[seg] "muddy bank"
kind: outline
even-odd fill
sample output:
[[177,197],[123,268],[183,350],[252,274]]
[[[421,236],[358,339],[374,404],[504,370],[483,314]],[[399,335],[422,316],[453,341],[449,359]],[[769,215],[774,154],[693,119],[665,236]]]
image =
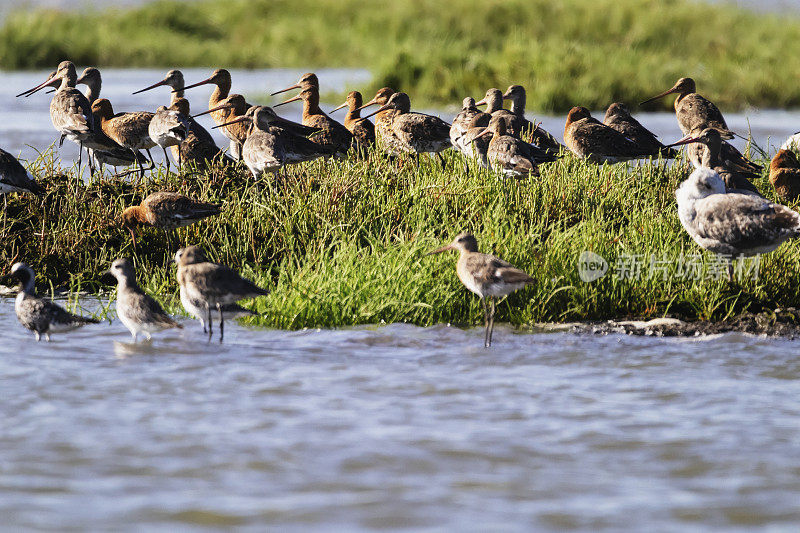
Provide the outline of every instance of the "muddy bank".
[[688,337],[736,332],[773,337],[800,338],[800,310],[790,307],[755,314],[745,313],[731,319],[720,321],[685,321],[673,318],[664,318],[649,320],[611,320],[603,322],[572,323],[560,324],[538,324],[535,329],[547,331],[568,331],[606,335],[623,333],[630,335],[668,337]]

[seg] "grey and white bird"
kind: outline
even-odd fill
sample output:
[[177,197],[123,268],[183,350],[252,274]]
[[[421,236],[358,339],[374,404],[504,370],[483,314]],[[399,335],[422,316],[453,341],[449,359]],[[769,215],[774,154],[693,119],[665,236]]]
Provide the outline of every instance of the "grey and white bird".
[[[149,135],[153,141],[162,148],[168,172],[170,171],[170,161],[167,152],[168,147],[178,146],[187,139],[190,127],[188,118],[176,110],[171,109],[164,106],[160,106],[149,123],[148,130]],[[179,170],[182,162],[179,158],[178,163]]]
[[131,260],[127,258],[119,258],[112,262],[111,266],[107,272],[117,278],[117,296],[116,307],[117,315],[133,336],[133,341],[136,342],[139,334],[143,334],[147,340],[151,340],[151,334],[165,329],[176,328],[182,328],[182,325],[171,318],[154,298],[143,291],[137,283],[135,268]]
[[12,265],[11,276],[17,279],[21,287],[15,301],[15,312],[20,323],[27,329],[33,332],[38,342],[43,334],[46,340],[50,342],[50,334],[70,331],[87,324],[100,322],[94,318],[78,316],[69,312],[62,307],[48,299],[36,296],[35,287],[35,274],[31,267],[21,261]]
[[213,334],[212,308],[218,311],[221,343],[224,335],[224,306],[235,303],[243,299],[269,295],[268,291],[259,287],[252,282],[243,278],[232,269],[226,266],[208,261],[202,248],[195,245],[180,249],[176,254],[174,262],[178,265],[177,276],[179,286],[189,300],[193,302],[198,302],[199,306],[205,313],[208,324],[209,340]]
[[759,196],[733,192],[726,193],[725,183],[716,171],[706,167],[701,167],[692,172],[688,179],[682,183],[676,192],[679,218],[685,230],[700,247],[728,258],[729,279],[733,280],[733,269],[731,259],[741,256],[748,257],[773,251],[787,240],[800,236],[800,214],[785,206],[773,203]]

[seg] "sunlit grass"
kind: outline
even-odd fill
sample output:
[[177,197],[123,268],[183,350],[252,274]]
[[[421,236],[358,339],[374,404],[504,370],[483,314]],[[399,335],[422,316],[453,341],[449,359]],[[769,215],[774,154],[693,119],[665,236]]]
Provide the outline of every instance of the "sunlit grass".
[[[322,161],[290,168],[285,178],[254,181],[245,168],[179,176],[159,170],[144,184],[109,178],[88,185],[76,176],[75,167],[63,168],[48,150],[28,166],[48,190],[44,198],[11,194],[3,228],[0,258],[6,270],[13,261],[26,260],[39,272],[39,286],[92,291],[104,290],[99,277],[115,257],[134,256],[140,282],[176,312],[179,308],[173,256],[179,245],[202,244],[216,261],[231,265],[273,292],[251,304],[261,315],[250,322],[280,328],[325,327],[386,322],[470,324],[480,320],[479,300],[461,286],[455,274],[456,255],[423,256],[466,228],[476,234],[482,251],[491,252],[526,270],[537,281],[500,305],[498,319],[520,325],[539,322],[670,316],[718,320],[742,312],[800,305],[796,242],[762,258],[758,280],[744,279],[732,286],[726,280],[680,279],[675,273],[682,256],[700,253],[682,229],[677,217],[674,191],[690,170],[685,164],[666,165],[658,160],[637,166],[596,166],[569,156],[540,168],[542,177],[523,181],[506,181],[473,166],[467,176],[460,155],[446,152],[446,170],[433,159],[391,161],[374,152],[366,160]],[[224,204],[223,214],[170,235],[149,228],[142,231],[137,256],[127,233],[115,221],[123,207],[142,200],[149,192],[165,189]],[[656,275],[628,281],[612,274],[616,260],[625,255],[640,255],[670,262],[666,281]],[[588,285],[578,278],[577,259],[582,250],[594,251],[610,262],[612,272]],[[774,192],[764,177],[756,184],[770,196]],[[701,253],[705,267],[713,266],[713,255]]]

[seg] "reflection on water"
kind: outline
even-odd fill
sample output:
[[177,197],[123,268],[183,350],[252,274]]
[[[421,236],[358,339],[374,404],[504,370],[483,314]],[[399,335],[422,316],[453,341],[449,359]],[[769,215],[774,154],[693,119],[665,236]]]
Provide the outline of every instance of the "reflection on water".
[[705,339],[680,340],[563,334],[520,334],[500,325],[493,348],[482,349],[482,330],[396,325],[336,330],[280,331],[249,329],[230,323],[224,345],[206,342],[197,322],[184,321],[184,331],[166,331],[151,343],[132,345],[121,323],[93,325],[38,345],[14,320],[12,299],[0,299],[0,322],[7,328],[0,351],[0,421],[0,519],[7,530],[169,530],[194,528],[296,531],[355,531],[404,528],[428,531],[794,531],[800,522],[800,423],[800,362],[795,343],[732,334]]

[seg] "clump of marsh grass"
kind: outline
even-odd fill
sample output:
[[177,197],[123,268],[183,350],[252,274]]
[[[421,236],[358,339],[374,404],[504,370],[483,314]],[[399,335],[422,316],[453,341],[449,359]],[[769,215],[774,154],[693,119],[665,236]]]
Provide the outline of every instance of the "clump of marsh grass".
[[[105,177],[88,183],[78,177],[75,167],[63,168],[49,150],[28,165],[48,192],[42,199],[17,194],[10,197],[0,259],[5,266],[22,259],[30,263],[43,279],[70,293],[105,291],[99,275],[119,256],[133,256],[142,286],[165,299],[172,312],[179,309],[172,257],[178,247],[191,243],[204,246],[214,260],[231,265],[273,292],[253,304],[260,317],[244,319],[250,323],[282,328],[327,327],[387,322],[468,324],[480,319],[480,303],[457,282],[454,257],[423,257],[425,253],[466,228],[475,233],[483,251],[494,253],[526,270],[537,281],[499,306],[497,319],[519,325],[541,322],[665,316],[717,320],[748,311],[800,305],[800,286],[797,282],[797,243],[791,242],[761,259],[757,280],[745,276],[732,286],[723,279],[684,279],[676,274],[682,261],[691,256],[706,269],[713,268],[714,256],[700,251],[682,230],[676,212],[674,191],[690,170],[685,163],[646,162],[638,166],[597,166],[567,155],[557,162],[540,167],[541,177],[524,181],[506,181],[473,165],[468,176],[458,153],[445,152],[445,168],[424,156],[418,166],[412,159],[390,160],[373,150],[365,158],[313,162],[288,168],[284,176],[254,181],[244,167],[175,175],[159,169],[144,183]],[[142,231],[137,255],[117,218],[122,209],[156,190],[172,190],[224,205],[223,214],[169,235],[149,228]],[[629,279],[613,274],[614,265],[627,256],[654,258],[665,265],[655,274]],[[591,251],[607,259],[609,274],[588,284],[580,280],[577,262],[581,251]],[[774,194],[765,176],[756,184],[763,192]]]

